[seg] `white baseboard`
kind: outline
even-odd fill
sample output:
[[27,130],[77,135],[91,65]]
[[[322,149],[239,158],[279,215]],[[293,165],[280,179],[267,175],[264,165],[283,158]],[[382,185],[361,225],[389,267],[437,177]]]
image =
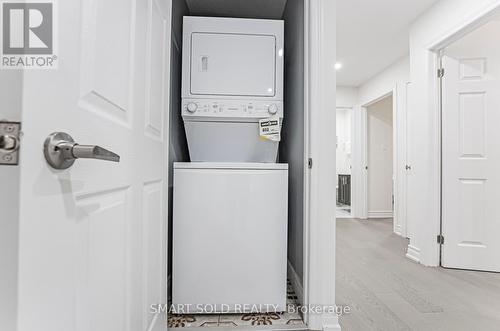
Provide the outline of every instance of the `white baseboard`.
[[322,314],[311,314],[309,317],[309,330],[334,331],[341,331],[341,327],[338,321],[338,316],[333,313],[324,313]]
[[392,218],[393,216],[393,211],[369,211],[368,214],[368,218],[372,219],[387,218]]
[[395,226],[395,234],[400,235],[398,236],[403,236],[402,233],[402,226],[398,224],[396,225]]
[[324,316],[323,321],[323,331],[341,331],[341,327],[338,320],[338,316],[336,315],[329,314],[326,316]]
[[288,261],[288,277],[294,289],[298,299],[299,304],[303,304],[304,302],[303,297],[304,299],[303,286],[302,281],[293,267],[290,261]]
[[406,257],[411,260],[415,262],[420,263],[420,249],[411,245],[408,245]]

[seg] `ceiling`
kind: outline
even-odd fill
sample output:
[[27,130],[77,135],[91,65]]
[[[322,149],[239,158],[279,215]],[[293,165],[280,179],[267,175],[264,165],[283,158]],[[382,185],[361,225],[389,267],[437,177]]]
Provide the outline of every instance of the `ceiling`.
[[[186,0],[189,10],[191,15],[198,16],[211,16],[234,17],[246,18],[269,19],[281,19],[286,5],[287,0],[205,0]],[[414,0],[418,2],[422,0]]]
[[409,46],[409,29],[412,22],[421,14],[439,0],[337,0],[337,61],[343,63],[343,68],[337,71],[337,85],[348,86],[358,86],[382,71],[396,61],[408,54]]

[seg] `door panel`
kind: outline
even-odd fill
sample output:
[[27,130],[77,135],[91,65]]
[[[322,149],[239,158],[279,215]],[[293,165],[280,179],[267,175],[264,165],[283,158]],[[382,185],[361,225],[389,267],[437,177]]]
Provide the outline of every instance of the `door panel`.
[[[150,313],[150,304],[166,303],[166,206],[167,196],[164,178],[166,171],[167,148],[165,143],[168,96],[170,29],[170,3],[153,0],[83,0],[58,2],[58,48],[59,68],[55,70],[31,70],[23,73],[23,147],[21,151],[20,178],[18,331],[126,331],[145,330],[156,320],[156,328],[164,328],[164,319]],[[79,144],[99,145],[120,155],[120,163],[79,158],[70,169],[56,171],[46,163],[42,150],[44,139],[54,131],[68,132]]]
[[133,2],[129,0],[124,3],[122,0],[94,1],[88,0],[82,2],[82,50],[80,103],[83,109],[93,111],[105,118],[112,119],[118,119],[128,124],[130,119],[131,103],[131,96],[130,92],[131,84],[131,74],[133,70],[132,56],[134,40],[131,36],[133,25],[132,9]]
[[129,274],[127,264],[130,259],[128,253],[129,247],[128,234],[130,221],[128,208],[130,208],[128,187],[108,192],[100,192],[76,197],[77,254],[81,254],[77,260],[77,298],[76,302],[77,330],[115,330],[119,328],[127,331],[128,301],[127,281]]
[[442,265],[446,267],[492,271],[500,271],[500,217],[496,209],[500,196],[500,151],[498,147],[500,132],[497,127],[500,122],[500,98],[497,92],[500,88],[500,44],[491,41],[500,39],[500,22],[491,22],[465,37],[445,50],[445,54],[442,60],[445,71],[443,82],[442,144],[443,210],[442,228],[445,242],[442,248]]
[[[260,96],[274,96],[276,84],[275,80],[276,66],[276,37],[268,35],[215,34],[205,33],[192,33],[191,38],[191,93],[207,95]],[[221,45],[232,45],[232,51],[227,53]]]

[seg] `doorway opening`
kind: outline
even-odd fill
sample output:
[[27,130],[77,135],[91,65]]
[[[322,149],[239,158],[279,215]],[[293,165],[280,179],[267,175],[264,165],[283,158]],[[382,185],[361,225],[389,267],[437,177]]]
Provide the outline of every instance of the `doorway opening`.
[[369,219],[393,219],[394,213],[394,144],[394,130],[393,119],[394,105],[392,93],[367,106],[367,173],[367,210]]
[[352,135],[352,108],[337,108],[336,113],[336,172],[337,176],[336,197],[336,212],[337,218],[352,218]]
[[[268,328],[291,329],[306,329],[308,324],[307,313],[303,315],[297,307],[307,301],[304,284],[307,276],[305,246],[306,191],[305,178],[307,171],[305,153],[306,144],[307,116],[305,104],[304,54],[306,9],[304,0],[279,1],[280,6],[258,1],[200,1],[180,0],[173,2],[171,60],[171,81],[169,177],[169,264],[168,268],[169,282],[167,297],[173,308],[168,315],[168,328],[190,327],[195,328],[201,327],[258,328],[264,325]],[[180,188],[179,173],[173,175],[174,164],[187,163],[200,163],[188,147],[188,140],[193,138],[185,135],[186,123],[181,116],[182,102],[182,78],[184,33],[186,28],[182,20],[187,16],[274,20],[284,20],[285,51],[272,48],[273,58],[275,53],[284,55],[284,113],[277,163],[288,164],[289,176],[285,179],[287,186],[288,208],[284,208],[286,212],[287,236],[279,237],[285,242],[275,242],[274,252],[284,250],[286,256],[277,258],[272,254],[266,254],[268,265],[263,269],[253,262],[253,270],[267,270],[267,275],[258,276],[245,272],[231,278],[229,274],[235,270],[240,271],[244,269],[234,263],[252,259],[248,247],[266,241],[273,228],[261,226],[258,230],[266,234],[257,238],[241,232],[248,221],[262,219],[262,215],[256,216],[247,214],[237,218],[233,224],[216,231],[224,244],[238,237],[244,239],[234,244],[231,254],[212,247],[204,253],[210,256],[201,263],[185,263],[186,257],[198,259],[202,255],[196,250],[205,250],[215,237],[210,228],[204,229],[195,222],[190,232],[180,225],[175,209],[180,210],[179,197],[174,197],[174,185]],[[236,291],[231,292],[230,287],[255,298],[254,293],[263,293],[262,288],[269,285],[268,293],[279,292],[280,302],[285,302],[285,310],[275,308],[272,302],[252,304],[239,303]],[[209,292],[216,305],[183,304],[183,300],[175,299],[181,291],[198,300]],[[228,278],[212,287],[198,284],[208,284],[206,278],[215,279],[213,275],[221,272],[226,269]],[[208,70],[208,56],[204,52],[200,58],[201,71]],[[207,197],[215,192],[215,186],[205,185]],[[195,245],[182,246],[182,242],[188,242],[197,237]],[[195,276],[182,284],[178,281],[190,274]],[[231,168],[231,173],[249,173],[248,169],[235,171]],[[204,217],[198,215],[182,219],[198,220]],[[254,104],[247,107],[250,113],[258,107]],[[278,270],[280,278],[276,282],[273,276]],[[268,189],[276,186],[276,182],[270,182]],[[197,280],[200,274],[205,274],[205,279]],[[256,181],[244,185],[255,187]],[[286,273],[288,280],[280,277]],[[239,201],[244,207],[248,202]],[[211,64],[215,61],[211,54]]]

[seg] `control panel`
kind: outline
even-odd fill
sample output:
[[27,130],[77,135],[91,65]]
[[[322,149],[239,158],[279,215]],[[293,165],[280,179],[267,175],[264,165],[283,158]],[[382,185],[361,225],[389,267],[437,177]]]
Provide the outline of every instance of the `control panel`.
[[182,116],[187,117],[199,117],[222,118],[264,118],[272,116],[278,116],[283,117],[283,103],[279,102],[265,101],[267,102],[260,101],[252,102],[247,100],[243,101],[233,100],[218,100],[216,101],[212,99],[183,99],[182,104]]

